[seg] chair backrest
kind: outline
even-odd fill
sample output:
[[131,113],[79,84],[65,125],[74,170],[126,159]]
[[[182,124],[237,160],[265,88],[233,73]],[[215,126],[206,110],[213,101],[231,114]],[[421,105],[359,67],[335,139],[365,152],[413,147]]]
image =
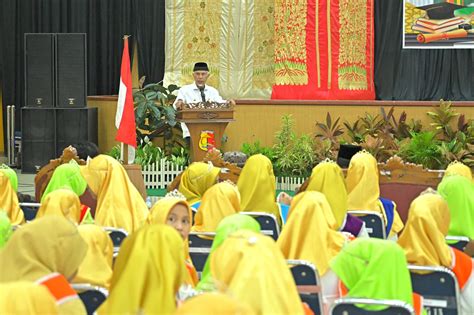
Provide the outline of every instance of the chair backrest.
[[322,314],[322,295],[319,275],[314,265],[306,261],[302,260],[287,260],[288,265],[290,265],[290,270],[298,290],[301,300],[307,304],[315,314]]
[[212,247],[213,239],[215,236],[215,232],[191,232],[188,237],[189,243],[189,253],[194,266],[199,275],[202,273],[205,263],[209,255],[211,247]]
[[102,228],[109,234],[114,246],[114,252],[118,252],[123,241],[128,235],[127,231],[121,228],[105,227]]
[[[330,314],[335,315],[365,315],[369,314],[376,315],[410,315],[414,314],[414,310],[412,306],[402,301],[396,300],[380,300],[376,299],[356,298],[343,298],[335,301],[331,308]],[[367,310],[357,306],[362,304],[364,305],[379,306],[383,306],[386,307],[382,310]]]
[[278,222],[275,216],[272,214],[267,213],[263,212],[239,212],[242,214],[248,215],[253,217],[259,224],[261,229],[261,233],[267,235],[271,237],[276,241],[277,240],[280,233]]
[[20,202],[19,205],[23,212],[25,217],[25,220],[28,221],[34,220],[38,211],[41,205],[40,203],[26,202]]
[[462,251],[464,251],[464,250],[466,246],[470,241],[471,240],[467,237],[459,236],[446,236],[446,241],[448,245]]
[[102,287],[96,286],[89,284],[72,284],[72,288],[77,292],[79,296],[86,308],[87,314],[92,315],[106,299],[108,296],[108,290]]
[[386,239],[385,227],[382,216],[376,212],[363,210],[352,210],[347,212],[357,217],[365,222],[365,226],[370,237],[375,238]]
[[423,295],[424,306],[427,310],[429,314],[439,314],[450,315],[459,314],[458,310],[459,300],[459,288],[456,277],[452,271],[444,267],[431,267],[408,265],[412,282],[413,292]]

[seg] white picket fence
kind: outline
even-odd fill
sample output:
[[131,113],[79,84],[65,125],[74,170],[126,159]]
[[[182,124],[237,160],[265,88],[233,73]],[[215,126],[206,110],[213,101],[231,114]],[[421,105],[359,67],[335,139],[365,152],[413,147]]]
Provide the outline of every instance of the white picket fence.
[[[153,164],[151,164],[142,168],[142,173],[144,178],[145,184],[146,189],[166,189],[168,185],[173,181],[175,177],[179,175],[186,167],[178,166],[169,161],[165,159],[161,159],[161,160]],[[305,179],[304,178],[288,177],[276,177],[276,184],[277,190],[287,190],[294,191],[300,186],[301,186]]]

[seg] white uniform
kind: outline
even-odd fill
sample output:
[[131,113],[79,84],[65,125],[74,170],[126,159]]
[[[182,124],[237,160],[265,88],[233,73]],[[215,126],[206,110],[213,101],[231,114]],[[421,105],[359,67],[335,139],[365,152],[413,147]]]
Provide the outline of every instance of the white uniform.
[[[195,83],[187,85],[180,88],[176,99],[173,106],[176,110],[176,104],[180,99],[185,103],[197,103],[202,101],[201,92]],[[213,102],[221,103],[226,101],[220,96],[218,90],[206,84],[204,88],[204,93],[206,101]],[[191,136],[188,128],[187,128],[185,123],[181,123],[181,127],[183,132],[183,138]]]

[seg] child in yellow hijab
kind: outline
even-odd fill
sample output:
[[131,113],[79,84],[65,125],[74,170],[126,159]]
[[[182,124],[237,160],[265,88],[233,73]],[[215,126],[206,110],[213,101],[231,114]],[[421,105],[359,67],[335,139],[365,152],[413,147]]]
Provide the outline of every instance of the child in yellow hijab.
[[109,297],[98,309],[98,314],[172,314],[176,308],[176,294],[185,280],[186,272],[184,265],[184,246],[181,238],[174,228],[165,225],[157,224],[158,225],[145,226],[125,239],[115,264]]
[[386,236],[391,239],[396,239],[398,234],[403,228],[403,224],[397,211],[395,203],[393,201],[380,197],[379,178],[379,172],[376,159],[370,153],[365,151],[361,151],[354,155],[351,159],[346,178],[346,182],[348,194],[348,210],[362,210],[373,211],[381,214],[384,220],[386,228]]
[[46,215],[57,215],[62,216],[76,224],[80,224],[81,210],[81,206],[79,198],[74,192],[68,189],[58,189],[51,192],[44,198],[40,207],[37,213],[36,218],[40,218]]
[[12,225],[18,225],[24,223],[24,215],[19,205],[17,194],[13,187],[9,177],[4,173],[0,171],[0,209],[3,209],[7,214],[10,220]]
[[248,305],[229,296],[221,293],[205,293],[188,300],[182,305],[178,309],[175,314],[178,315],[206,315],[210,314],[241,315],[252,315],[256,314]]
[[450,213],[447,202],[437,193],[428,192],[419,196],[411,203],[405,228],[400,237],[398,243],[405,251],[408,263],[421,266],[443,266],[452,270],[456,276],[459,286],[461,294],[460,304],[461,310],[460,314],[474,314],[474,292],[473,259],[462,252],[447,245],[445,239],[449,229],[450,223]]
[[472,172],[470,168],[466,165],[458,161],[453,161],[455,162],[450,163],[446,169],[445,172],[445,177],[452,175],[458,175],[462,176],[466,178],[472,182],[473,181]]
[[237,299],[249,305],[255,313],[260,315],[287,314],[304,314],[304,309],[298,294],[295,283],[284,258],[279,249],[271,238],[248,230],[240,230],[230,235],[211,257],[211,270],[219,291],[226,292]]
[[286,259],[295,259],[308,261],[314,265],[321,277],[323,293],[323,299],[324,307],[327,309],[337,297],[337,285],[338,281],[336,276],[329,268],[329,261],[339,253],[344,245],[349,241],[349,237],[335,230],[336,222],[326,197],[321,193],[314,191],[306,191],[295,196],[291,204],[288,220],[283,229],[281,234],[278,239],[277,243]]
[[225,217],[240,212],[240,195],[236,186],[228,182],[222,182],[215,185],[208,189],[204,195],[200,206],[196,214],[194,225],[191,230],[199,232],[215,232],[220,221]]
[[196,209],[199,207],[199,203],[205,192],[218,181],[218,177],[220,172],[220,168],[214,167],[211,163],[197,162],[193,162],[183,173],[180,182],[178,191],[183,194],[190,205]]
[[246,162],[239,177],[237,186],[241,196],[241,211],[260,212],[272,213],[281,225],[280,209],[278,204],[276,201],[276,182],[271,161],[265,156],[261,154],[257,154],[250,157]]
[[81,237],[73,223],[60,216],[51,215],[36,219],[15,231],[7,244],[0,252],[0,283],[16,281],[29,281],[44,285],[56,299],[60,314],[85,314],[86,310],[76,293],[68,283],[74,276],[87,251],[87,245]]
[[100,155],[90,160],[87,166],[82,166],[81,171],[88,184],[92,192],[97,195],[97,206],[95,212],[95,220],[97,225],[109,227],[121,228],[125,229],[129,233],[139,229],[145,222],[148,212],[148,207],[140,194],[129,178],[125,170],[121,164],[110,156]]
[[147,225],[164,224],[171,226],[177,230],[183,239],[184,245],[185,263],[188,273],[186,277],[186,282],[194,286],[198,281],[198,276],[196,271],[189,256],[188,237],[191,227],[192,212],[186,200],[175,197],[165,197],[157,202],[151,209],[147,219]]
[[54,298],[44,286],[32,282],[24,281],[19,281],[0,284],[0,314],[16,314],[27,315],[46,314],[51,315],[60,314]]

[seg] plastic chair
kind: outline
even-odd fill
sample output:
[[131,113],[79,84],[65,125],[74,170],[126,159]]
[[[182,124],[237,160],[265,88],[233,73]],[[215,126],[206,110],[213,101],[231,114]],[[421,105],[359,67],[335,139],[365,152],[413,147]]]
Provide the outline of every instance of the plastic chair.
[[108,296],[108,290],[102,287],[96,286],[89,284],[72,284],[72,288],[77,292],[79,296],[86,308],[87,314],[92,315],[106,299]]
[[191,232],[188,237],[189,243],[189,253],[194,266],[199,275],[202,273],[205,264],[210,252],[215,234],[214,232]]
[[429,314],[439,314],[450,315],[459,314],[458,308],[459,302],[459,288],[456,277],[452,271],[444,267],[433,267],[408,265],[412,283],[413,291],[423,296],[424,300],[424,306],[428,313]]
[[296,284],[301,300],[307,304],[315,314],[322,314],[322,299],[320,281],[319,275],[314,265],[306,261],[302,260],[287,260],[287,262],[290,266],[290,270]]
[[27,221],[31,221],[35,218],[39,208],[40,208],[41,204],[39,203],[23,202],[22,201],[19,205],[24,214],[25,220]]
[[278,223],[276,217],[272,214],[267,213],[263,212],[241,212],[241,214],[248,215],[254,218],[259,224],[261,229],[261,233],[267,235],[271,237],[276,241],[277,240],[280,233],[280,231]]
[[[341,299],[337,299],[331,307],[330,314],[335,315],[365,315],[369,314],[374,315],[410,315],[414,314],[414,310],[412,306],[402,301],[396,300],[380,300],[376,299],[356,298],[343,298]],[[358,306],[362,304],[374,306],[382,306],[387,307],[382,310],[367,310]]]
[[113,243],[114,247],[114,252],[118,252],[123,241],[128,235],[127,231],[121,228],[105,227],[103,227],[104,230],[109,233],[109,235]]
[[385,225],[384,224],[383,219],[381,215],[372,211],[359,210],[355,211],[349,211],[347,213],[355,216],[364,221],[368,233],[370,237],[375,238],[386,239]]
[[459,236],[446,236],[446,238],[445,238],[448,245],[457,249],[463,252],[466,246],[470,241],[471,240],[467,237]]

